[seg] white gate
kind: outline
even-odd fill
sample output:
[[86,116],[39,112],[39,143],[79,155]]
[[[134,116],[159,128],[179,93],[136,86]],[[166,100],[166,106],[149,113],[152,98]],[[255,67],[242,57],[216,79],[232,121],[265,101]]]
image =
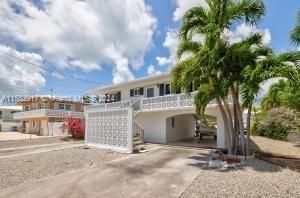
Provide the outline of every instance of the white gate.
[[86,122],[85,133],[85,143],[88,145],[106,149],[109,149],[121,152],[131,153],[133,149],[133,136],[132,132],[133,126],[133,112],[132,108],[125,108],[111,109],[103,108],[105,109],[98,108],[100,109],[87,110],[85,113]]

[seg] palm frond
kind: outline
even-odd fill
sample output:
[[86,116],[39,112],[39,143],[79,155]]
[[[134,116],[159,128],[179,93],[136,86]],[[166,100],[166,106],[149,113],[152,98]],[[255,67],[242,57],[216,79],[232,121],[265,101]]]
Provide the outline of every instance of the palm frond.
[[177,48],[176,55],[177,53],[177,58],[180,59],[184,53],[191,53],[195,54],[196,53],[200,50],[201,46],[202,45],[198,42],[197,42],[190,40],[181,40],[181,41],[178,46]]

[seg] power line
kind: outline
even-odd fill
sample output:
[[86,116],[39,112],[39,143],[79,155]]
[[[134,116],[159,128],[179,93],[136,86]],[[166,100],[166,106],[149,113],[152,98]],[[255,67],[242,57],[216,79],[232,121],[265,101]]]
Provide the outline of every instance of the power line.
[[15,59],[26,63],[32,65],[36,67],[38,67],[47,71],[49,71],[53,73],[56,73],[68,78],[72,78],[83,82],[95,84],[100,84],[100,83],[93,81],[87,80],[80,78],[77,77],[72,75],[68,75],[63,73],[56,70],[50,69],[49,68],[38,65],[25,60],[17,57],[6,52],[0,49],[0,52],[6,55]]

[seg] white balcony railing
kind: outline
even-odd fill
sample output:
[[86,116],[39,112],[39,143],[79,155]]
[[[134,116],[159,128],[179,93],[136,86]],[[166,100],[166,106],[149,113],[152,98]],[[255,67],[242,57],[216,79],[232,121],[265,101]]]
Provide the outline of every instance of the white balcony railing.
[[83,112],[79,112],[62,110],[44,109],[40,109],[38,110],[34,110],[22,112],[15,113],[13,114],[13,118],[19,120],[17,119],[22,119],[38,117],[62,117],[71,116],[75,118],[84,118],[84,114]]
[[6,115],[0,115],[0,120],[6,121],[13,120],[13,118],[12,114],[8,114]]
[[[193,99],[196,93],[194,92],[188,95],[186,94],[177,94],[161,96],[149,98],[145,98],[141,100],[141,110],[153,110],[166,109],[175,108],[179,109],[184,108],[189,108],[193,107],[194,103]],[[215,104],[215,101],[213,101],[209,104]]]
[[130,108],[132,104],[130,100],[126,100],[126,101],[115,102],[109,103],[104,103],[92,105],[86,106],[84,108],[84,112],[95,111],[99,110],[100,109],[108,109],[125,108]]

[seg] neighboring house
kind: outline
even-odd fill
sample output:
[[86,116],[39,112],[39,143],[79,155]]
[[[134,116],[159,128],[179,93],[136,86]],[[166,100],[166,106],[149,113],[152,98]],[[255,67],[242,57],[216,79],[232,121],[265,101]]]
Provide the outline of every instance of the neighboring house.
[[[193,103],[194,89],[193,85],[190,86],[191,95],[187,95],[181,90],[172,90],[170,82],[170,73],[166,73],[125,82],[118,84],[96,88],[88,90],[88,93],[94,94],[104,98],[105,103],[113,102],[117,104],[94,105],[86,107],[86,111],[102,108],[105,106],[106,109],[113,108],[119,105],[120,106],[128,104],[133,108],[134,112],[133,120],[135,124],[133,128],[135,131],[136,125],[144,130],[143,137],[144,141],[155,143],[167,143],[181,140],[193,137],[195,129],[195,123],[199,117],[195,113],[195,107]],[[225,141],[222,117],[217,104],[211,102],[208,106],[205,113],[209,117],[214,117],[217,122],[217,147],[221,148],[225,148]],[[94,130],[94,125],[90,127]]]
[[64,118],[68,116],[71,116],[75,118],[84,118],[83,110],[84,108],[84,104],[80,102],[77,102],[50,96],[37,96],[26,99],[17,102],[17,104],[22,106],[22,112],[12,114],[15,120],[21,120],[22,128],[22,132],[27,133],[33,133],[48,136],[61,136],[62,134],[60,127]]
[[19,128],[20,128],[21,124],[19,121],[13,119],[13,113],[14,113],[22,111],[22,106],[0,106],[0,132],[4,132],[15,131]]

